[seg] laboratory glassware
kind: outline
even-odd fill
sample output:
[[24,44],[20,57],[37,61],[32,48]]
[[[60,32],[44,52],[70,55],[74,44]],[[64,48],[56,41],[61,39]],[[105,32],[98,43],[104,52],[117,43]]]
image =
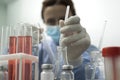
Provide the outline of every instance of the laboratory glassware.
[[2,71],[0,71],[0,80],[4,80],[4,72]]
[[8,28],[10,27],[8,26],[2,26],[0,29],[0,53],[1,55],[5,55],[8,54],[8,39],[9,33],[8,35],[9,31]]
[[[27,54],[32,55],[32,26],[27,27],[26,25],[25,28],[25,34],[24,41],[25,39],[24,48],[24,53]],[[29,60],[25,60],[25,74],[24,72],[25,76],[25,80],[32,80],[32,61]]]
[[90,53],[90,62],[88,62],[85,66],[85,80],[94,80],[95,79],[95,75],[96,69],[97,66],[95,62],[95,58],[96,54],[94,53]]
[[104,69],[104,65],[103,58],[100,51],[92,51],[90,54],[90,62],[88,62],[85,66],[85,76],[86,80],[105,80]]
[[4,31],[3,27],[3,25],[0,30],[0,37],[1,35],[0,40],[0,55],[4,54],[3,53],[3,29]]
[[[30,25],[29,27],[23,24],[18,26],[21,27],[19,29],[17,37],[17,53],[22,53],[31,55],[32,53],[32,28]],[[32,80],[32,62],[29,60],[27,60],[23,59],[22,62],[22,80]],[[20,74],[19,69],[19,59],[17,63],[17,67],[18,71],[17,69],[17,75],[19,75]]]
[[54,80],[54,73],[52,72],[52,68],[53,68],[52,64],[42,64],[42,66],[41,79],[39,80]]
[[74,80],[74,73],[72,72],[73,66],[71,65],[64,65],[63,64],[62,69],[60,80]]
[[62,67],[62,65],[68,65],[67,52],[67,47],[65,47],[57,46],[57,53],[56,58],[57,56],[55,64],[55,79],[60,79],[60,74]]
[[[16,36],[14,32],[15,32],[15,29],[11,27],[10,27],[9,31],[10,30],[9,44],[9,54],[16,54],[16,48],[17,40]],[[15,80],[17,76],[16,69],[17,71],[16,60],[9,60],[8,63],[8,79],[11,80]]]
[[58,48],[57,46],[58,56],[59,58],[57,59],[59,59],[61,55],[62,55],[62,56],[64,60],[64,64],[68,65],[68,60],[67,51],[67,47],[63,47],[59,46]]

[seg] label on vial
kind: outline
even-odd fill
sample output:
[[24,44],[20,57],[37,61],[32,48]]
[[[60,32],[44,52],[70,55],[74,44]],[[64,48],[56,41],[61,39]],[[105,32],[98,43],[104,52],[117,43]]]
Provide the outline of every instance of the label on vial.
[[53,74],[47,73],[49,74],[42,74],[41,76],[41,80],[54,80],[54,78]]

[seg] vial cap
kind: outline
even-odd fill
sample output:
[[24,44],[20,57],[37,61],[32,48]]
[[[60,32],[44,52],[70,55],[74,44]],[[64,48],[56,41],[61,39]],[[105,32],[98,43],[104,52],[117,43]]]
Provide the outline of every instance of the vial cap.
[[67,70],[72,70],[73,68],[73,66],[71,65],[64,65],[63,64],[62,69]]
[[113,57],[120,56],[120,47],[106,47],[102,49],[102,56],[105,57]]
[[42,69],[52,69],[53,68],[52,64],[42,64]]

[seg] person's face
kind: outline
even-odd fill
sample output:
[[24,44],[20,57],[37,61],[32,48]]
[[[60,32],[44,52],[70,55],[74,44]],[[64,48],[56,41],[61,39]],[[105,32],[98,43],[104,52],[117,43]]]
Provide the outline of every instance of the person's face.
[[[44,20],[45,24],[50,25],[58,25],[60,19],[64,20],[65,16],[66,8],[66,6],[62,5],[53,5],[55,6],[50,6],[46,8],[45,9],[43,15],[44,13],[43,17],[44,15]],[[70,11],[69,16],[71,16],[72,15]]]

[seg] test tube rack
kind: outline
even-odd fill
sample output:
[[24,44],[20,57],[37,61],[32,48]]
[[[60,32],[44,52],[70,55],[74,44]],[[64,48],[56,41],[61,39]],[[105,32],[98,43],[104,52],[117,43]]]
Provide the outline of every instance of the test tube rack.
[[34,80],[38,80],[38,57],[36,56],[31,55],[23,53],[17,53],[15,54],[1,55],[0,56],[0,65],[3,64],[7,64],[9,60],[18,60],[19,58],[19,80],[22,80],[22,61],[23,59],[28,60],[29,60],[35,63],[35,75]]

